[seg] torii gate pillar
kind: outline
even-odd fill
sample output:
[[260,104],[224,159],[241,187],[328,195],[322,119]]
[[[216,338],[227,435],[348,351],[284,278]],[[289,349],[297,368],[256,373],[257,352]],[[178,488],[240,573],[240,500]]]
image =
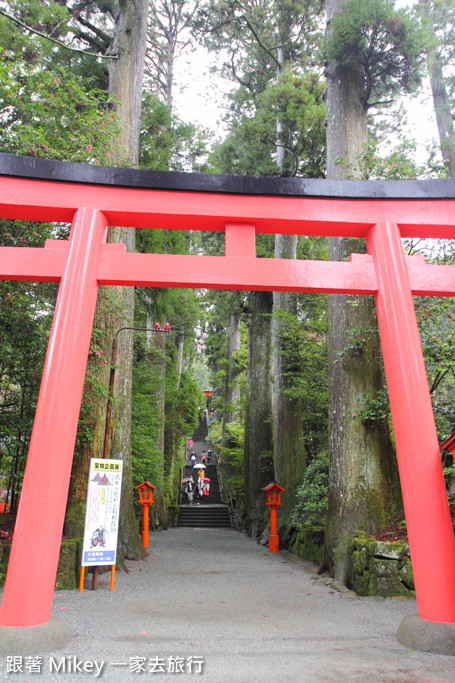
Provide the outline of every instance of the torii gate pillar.
[[[449,508],[445,503],[446,494],[439,446],[410,284],[398,227],[391,222],[373,226],[367,235],[368,251],[373,255],[378,279],[378,292],[376,296],[376,308],[391,408],[406,520],[413,520],[407,529],[412,552],[413,571],[420,618],[425,620],[439,622],[454,622],[455,590],[455,568],[453,543],[444,543],[443,535],[450,539],[451,519]],[[438,596],[431,587],[442,580],[445,584]],[[442,576],[439,570],[442,564],[450,569]]]

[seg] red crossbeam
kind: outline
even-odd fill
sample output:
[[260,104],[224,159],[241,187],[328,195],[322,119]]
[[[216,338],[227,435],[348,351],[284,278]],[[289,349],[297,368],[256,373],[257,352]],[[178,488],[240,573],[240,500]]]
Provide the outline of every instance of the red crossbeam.
[[[102,247],[97,273],[98,283],[102,285],[116,285],[158,287],[230,289],[253,291],[292,291],[305,292],[374,294],[377,290],[375,267],[371,255],[352,254],[349,262],[338,262],[255,258],[255,256],[201,256],[158,254],[127,254],[124,244],[107,244]],[[65,268],[69,243],[65,241],[48,240],[44,249],[19,247],[0,247],[0,280],[47,281],[58,282]],[[424,256],[410,256],[406,260],[412,294],[426,296],[455,296],[455,269],[451,266],[425,264]]]
[[158,228],[224,231],[228,222],[254,224],[257,233],[274,233],[363,237],[373,224],[392,221],[399,225],[402,237],[455,238],[453,200],[443,200],[325,199],[306,197],[278,197],[213,194],[85,185],[5,177],[1,179],[0,196],[0,217],[14,219],[71,222],[76,210],[82,207],[95,207],[105,215],[109,225],[143,228]]

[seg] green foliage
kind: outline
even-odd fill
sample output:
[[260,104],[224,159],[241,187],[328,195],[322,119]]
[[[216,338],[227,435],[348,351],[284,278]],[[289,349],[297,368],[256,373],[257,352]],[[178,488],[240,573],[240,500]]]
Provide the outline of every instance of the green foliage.
[[283,374],[285,382],[283,392],[288,397],[299,401],[299,408],[302,421],[306,449],[310,453],[316,452],[326,443],[328,427],[327,317],[326,306],[326,297],[322,295],[299,295],[300,312],[296,316],[285,310],[279,310],[274,314],[280,319],[280,346],[283,359]]
[[205,336],[204,353],[206,357],[209,370],[214,374],[216,385],[220,387],[224,385],[227,367],[226,348],[228,329],[228,322],[230,313],[239,310],[244,314],[247,308],[247,300],[244,292],[238,292],[223,290],[210,290],[202,293],[199,299],[200,308]]
[[[437,429],[441,440],[449,436],[455,426],[455,408],[453,402],[453,392],[455,384],[455,341],[453,327],[453,320],[455,316],[454,298],[441,297],[415,297],[416,310],[422,346],[434,410]],[[453,263],[453,257],[443,260]]]
[[[230,94],[230,108],[225,117],[229,130],[228,136],[215,148],[208,161],[215,172],[256,176],[303,175],[310,177],[321,177],[323,173],[325,144],[323,91],[325,86],[314,68],[314,56],[311,52],[321,37],[321,23],[318,16],[322,9],[322,3],[312,0],[291,0],[285,3],[269,0],[240,4],[235,0],[215,0],[200,8],[196,29],[203,33],[206,46],[220,55],[216,69],[225,78],[235,83],[236,87]],[[280,159],[284,150],[284,162]]]
[[[268,84],[254,99],[254,112],[248,111],[233,119],[229,135],[224,141],[215,147],[213,152],[209,157],[209,163],[216,172],[242,175],[273,176],[283,175],[290,176],[322,177],[325,160],[325,105],[323,101],[324,85],[315,74],[296,75],[289,70],[279,75],[277,80]],[[286,151],[284,169],[279,169],[276,160],[276,148],[278,142]],[[283,124],[283,134],[277,140],[277,119]]]
[[[69,33],[73,38],[76,30],[69,28],[68,23],[72,16],[63,2],[50,0],[6,0],[2,4],[2,8],[11,16],[15,17],[42,34],[51,36],[54,40],[61,40]],[[31,63],[38,60],[55,65],[59,59],[59,49],[56,44],[34,33],[27,31],[11,19],[2,15],[0,19],[0,34],[2,38],[2,46],[17,55],[21,55],[23,59]]]
[[205,170],[206,144],[207,133],[194,124],[184,123],[172,114],[170,107],[149,93],[146,93],[143,99],[140,139],[140,154],[139,163],[141,167],[153,170],[192,171],[197,171],[201,172]]
[[375,397],[363,396],[363,408],[352,415],[352,419],[360,419],[363,424],[372,428],[377,422],[387,422],[390,418],[390,410],[387,387],[385,387],[379,391]]
[[[87,362],[86,372],[75,446],[75,457],[77,458],[84,448],[90,447],[94,438],[96,423],[99,418],[99,404],[107,405],[108,393],[106,366],[110,364],[110,359],[103,349],[107,349],[110,342],[107,337],[106,330],[97,323],[103,316],[108,317],[118,315],[119,303],[116,294],[109,288],[101,286],[98,297],[98,315],[93,326],[90,347]],[[116,399],[114,395],[112,400],[114,408]]]
[[442,160],[437,162],[430,157],[429,162],[424,164],[415,162],[416,152],[416,145],[414,141],[405,140],[392,149],[387,156],[381,156],[377,149],[377,145],[373,141],[366,145],[359,159],[350,165],[344,158],[338,158],[337,164],[342,167],[345,179],[354,179],[359,177],[358,172],[359,167],[363,170],[362,179],[369,180],[383,179],[390,180],[408,180],[446,177],[447,171]]
[[288,0],[284,3],[273,0],[260,0],[253,2],[240,4],[237,0],[213,0],[199,8],[194,30],[203,35],[205,43],[209,50],[217,51],[220,55],[218,70],[227,78],[244,86],[250,93],[262,91],[266,83],[275,77],[279,64],[278,47],[280,47],[287,63],[305,62],[311,49],[315,47],[321,34],[321,24],[318,20],[322,9],[322,3],[318,0]]
[[404,91],[413,92],[420,83],[422,75],[425,40],[425,35],[415,14],[407,9],[396,10],[394,0],[346,0],[339,11],[333,16],[324,46],[323,55],[326,62],[342,66],[361,64],[363,73],[363,104],[365,108],[390,102]]
[[0,55],[0,112],[2,123],[0,130],[0,151],[39,157],[108,165],[119,162],[120,157],[112,148],[112,140],[121,133],[115,114],[109,111],[109,102],[104,92],[97,90],[86,90],[87,81],[73,78],[64,67],[57,67],[53,70],[30,64],[10,56],[1,48]]
[[422,18],[423,23],[427,29],[429,37],[428,42],[429,53],[434,52],[433,58],[436,58],[442,66],[446,90],[450,101],[453,102],[455,94],[455,76],[453,72],[453,67],[455,63],[455,56],[453,48],[455,41],[455,7],[452,0],[421,0],[416,6],[416,10]]
[[[201,389],[192,378],[188,370],[183,369],[179,387],[177,388],[175,362],[171,355],[168,359],[166,377],[165,424],[165,447],[167,442],[170,448],[172,443],[179,444],[180,452],[184,453],[183,444],[193,433],[199,423],[199,408],[205,404],[205,399]],[[171,380],[174,374],[174,381]]]
[[[378,330],[377,326],[370,325],[372,326],[363,325],[349,328],[346,335],[346,342],[342,351],[337,352],[338,357],[336,362],[340,362],[347,353],[352,355],[354,357],[359,357],[361,356],[368,341],[378,337]],[[358,306],[360,302],[358,297],[354,296],[350,301],[352,306]]]
[[230,463],[238,474],[243,474],[243,463],[244,449],[243,451],[245,433],[244,432],[244,424],[236,421],[225,424],[225,428],[227,436],[227,440],[231,446],[223,446],[223,451],[228,457]]
[[[178,470],[184,463],[177,458],[177,453],[184,453],[184,443],[198,425],[198,407],[203,404],[203,394],[188,371],[184,369],[178,382],[176,366],[176,346],[172,343],[176,336],[171,332],[167,338],[165,358],[155,345],[147,346],[145,334],[137,331],[134,346],[133,386],[132,409],[132,433],[133,479],[136,484],[146,479],[160,488],[170,486],[168,493],[172,493],[172,483],[168,477],[171,473],[174,461]],[[165,390],[164,415],[158,412],[156,403],[157,395]],[[164,424],[164,451],[158,450],[159,433]],[[162,371],[165,362],[165,373],[164,378]]]
[[210,428],[210,440],[217,452],[221,457],[221,464],[225,463],[229,463],[229,475],[226,480],[225,483],[231,494],[236,507],[242,507],[244,498],[244,450],[245,428],[243,421],[235,420],[224,425],[224,442],[221,423],[212,424]]
[[135,344],[135,357],[133,375],[132,410],[131,423],[133,472],[133,479],[135,486],[146,479],[160,488],[163,484],[163,454],[156,448],[157,434],[160,423],[160,417],[157,413],[155,405],[156,392],[162,379],[157,364],[152,362],[143,342],[136,339]]
[[[0,434],[1,472],[0,483],[13,493],[11,508],[14,512],[22,482],[22,478],[31,432],[49,332],[51,325],[57,290],[56,285],[50,283],[0,282]],[[36,225],[28,223],[16,223],[9,221],[0,221],[0,242],[3,246],[18,242],[22,244],[38,244],[41,238],[36,233]],[[43,226],[43,232],[50,231],[50,226]]]
[[277,165],[272,156],[274,134],[268,124],[261,120],[264,112],[260,112],[252,119],[246,116],[233,123],[231,132],[225,140],[215,146],[213,151],[209,156],[209,164],[215,173],[222,173],[233,175],[276,176],[280,175]]
[[305,528],[324,528],[328,509],[328,476],[329,460],[327,451],[320,451],[313,458],[309,464],[305,472],[302,483],[297,490],[297,502],[292,515],[292,524],[296,526],[301,526]]
[[207,362],[204,356],[200,356],[199,358],[195,358],[192,363],[191,372],[193,378],[196,383],[203,389],[210,389],[213,385],[213,379],[211,374],[208,368]]
[[[0,151],[31,156],[95,163],[101,159],[105,165],[114,161],[110,146],[111,137],[120,132],[115,116],[109,112],[108,102],[104,94],[95,90],[85,91],[86,80],[72,77],[64,67],[49,68],[36,61],[29,63],[0,48],[0,107],[2,122],[0,133]],[[1,426],[0,436],[3,453],[2,470],[9,474],[7,483],[16,496],[20,490],[25,462],[56,297],[57,285],[53,283],[2,282],[0,286],[0,298],[5,304],[0,309],[1,356],[0,360]],[[76,442],[76,452],[91,444],[95,422],[93,409],[98,396],[106,397],[106,387],[102,380],[101,366],[107,362],[100,355],[99,331],[94,329]],[[21,221],[0,221],[0,242],[3,246],[42,247],[47,238],[68,238],[68,226]]]

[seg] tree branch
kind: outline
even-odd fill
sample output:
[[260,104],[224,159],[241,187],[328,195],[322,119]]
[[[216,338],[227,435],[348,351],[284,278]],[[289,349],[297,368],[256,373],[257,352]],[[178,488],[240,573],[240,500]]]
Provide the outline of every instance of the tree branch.
[[99,57],[105,59],[118,59],[118,55],[110,55],[91,53],[86,51],[82,49],[76,48],[71,47],[56,39],[48,35],[42,33],[34,29],[23,22],[17,18],[0,9],[0,14],[4,16],[15,23],[19,26],[26,29],[32,33],[52,42],[67,50],[90,56]]
[[265,47],[259,37],[259,36],[247,17],[243,14],[240,18],[244,20],[246,24],[259,46],[275,63],[279,70],[281,70],[281,66],[279,62],[275,56],[271,53],[269,49]]
[[438,371],[438,372],[434,380],[430,389],[430,395],[434,392],[445,376],[449,371],[449,368],[445,368],[447,369],[443,370]]
[[234,62],[234,54],[232,54],[231,57],[231,67],[234,78],[243,86],[247,88],[250,92],[253,90],[250,83],[247,82],[242,80],[237,74]]
[[78,22],[82,24],[85,27],[92,31],[101,41],[104,47],[104,49],[108,49],[110,45],[110,41],[109,36],[95,26],[90,22],[84,19],[79,14],[76,18]]

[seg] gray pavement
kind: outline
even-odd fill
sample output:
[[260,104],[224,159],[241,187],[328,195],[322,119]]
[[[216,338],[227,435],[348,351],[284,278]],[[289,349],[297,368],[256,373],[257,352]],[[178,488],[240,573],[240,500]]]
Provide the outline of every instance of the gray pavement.
[[350,681],[426,683],[455,682],[455,657],[409,651],[397,642],[396,633],[402,618],[416,612],[416,603],[411,600],[359,598],[349,591],[337,591],[327,577],[318,576],[312,567],[283,552],[273,554],[246,536],[232,530],[178,529],[150,534],[149,557],[144,561],[128,562],[129,572],[117,572],[115,591],[109,592],[109,574],[104,575],[96,593],[89,590],[90,580],[86,579],[87,589],[81,594],[71,591],[56,591],[52,614],[68,625],[74,635],[69,644],[59,651],[35,653],[38,659],[18,655],[15,659],[0,658],[0,680],[12,683],[32,683],[36,681],[73,681],[98,679],[104,682],[189,681],[205,680],[209,683],[295,681],[305,682]]

